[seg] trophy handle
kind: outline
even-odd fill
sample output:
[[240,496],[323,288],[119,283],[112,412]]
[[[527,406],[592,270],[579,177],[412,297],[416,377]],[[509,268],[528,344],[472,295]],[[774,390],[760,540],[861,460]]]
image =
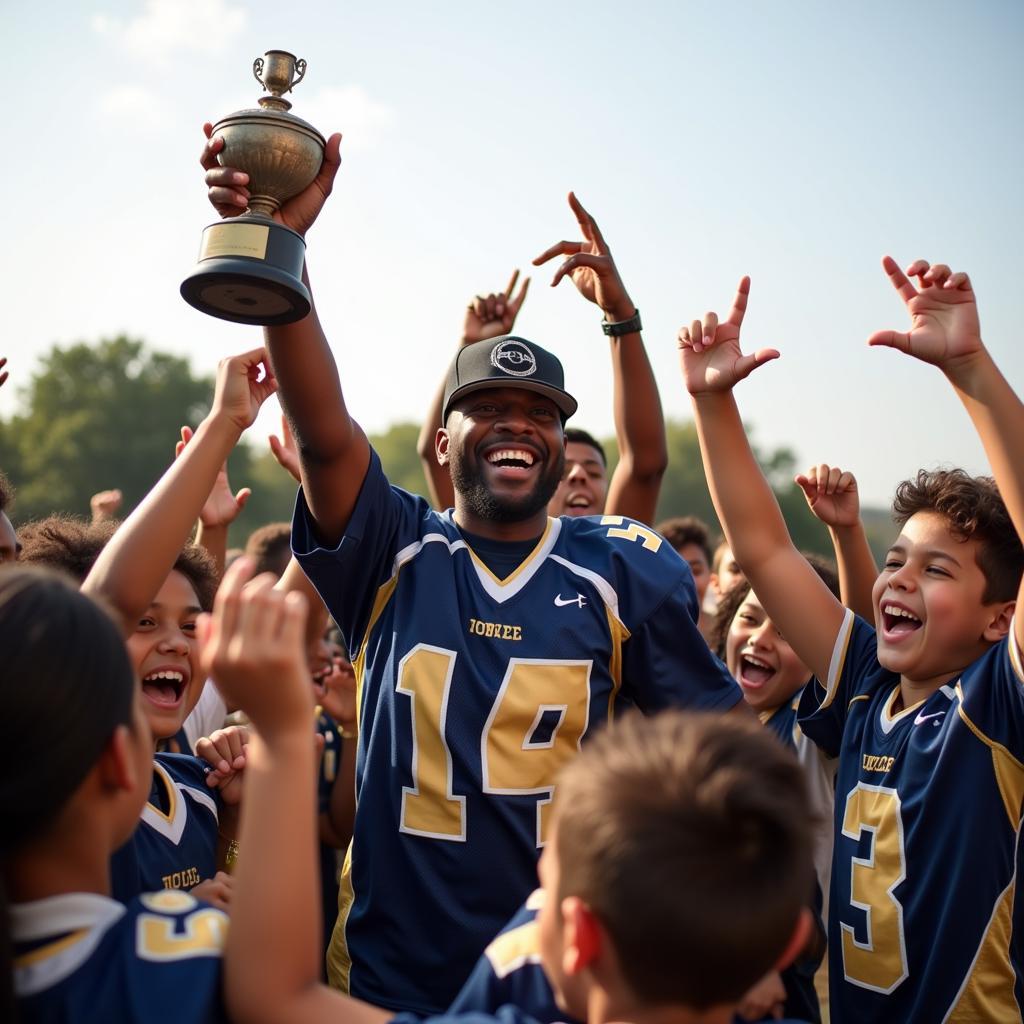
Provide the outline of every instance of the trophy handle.
[[259,57],[254,60],[253,67],[253,74],[256,79],[265,90],[268,90],[261,76],[264,69],[264,61],[262,57]]
[[303,78],[307,67],[307,63],[305,59],[300,59],[296,61],[295,68],[297,75],[293,80],[288,91],[291,91]]

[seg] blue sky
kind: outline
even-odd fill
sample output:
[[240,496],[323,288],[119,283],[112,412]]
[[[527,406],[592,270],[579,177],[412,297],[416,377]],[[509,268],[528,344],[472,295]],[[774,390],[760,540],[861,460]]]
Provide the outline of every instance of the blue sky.
[[[564,196],[571,187],[600,222],[645,322],[645,336],[668,416],[689,416],[675,357],[678,324],[727,304],[742,273],[753,276],[747,344],[777,346],[784,355],[739,388],[740,406],[762,444],[792,446],[803,462],[825,460],[854,470],[867,501],[885,503],[897,481],[922,465],[961,464],[978,473],[986,464],[965,416],[937,372],[863,343],[873,329],[904,324],[905,313],[878,266],[884,251],[905,263],[919,256],[969,270],[978,289],[984,335],[1013,384],[1024,387],[1015,264],[1023,227],[1024,5],[1007,2],[933,5],[773,3],[243,3],[225,0],[88,0],[6,8],[9,149],[1,171],[7,203],[1,261],[8,324],[3,344],[13,378],[0,394],[0,416],[14,411],[17,385],[51,344],[126,332],[190,357],[199,371],[260,341],[259,331],[206,318],[183,303],[177,285],[194,263],[203,226],[211,219],[198,166],[202,123],[253,103],[261,91],[249,71],[253,58],[269,48],[287,48],[308,60],[308,76],[294,94],[294,110],[325,132],[343,131],[343,166],[332,201],[308,239],[314,292],[356,417],[370,430],[420,416],[458,338],[463,307],[474,293],[493,290],[554,240],[578,237]],[[580,405],[579,424],[602,434],[611,432],[610,364],[595,308],[538,272],[516,330],[559,352]],[[274,430],[274,412],[267,409],[253,432]]]

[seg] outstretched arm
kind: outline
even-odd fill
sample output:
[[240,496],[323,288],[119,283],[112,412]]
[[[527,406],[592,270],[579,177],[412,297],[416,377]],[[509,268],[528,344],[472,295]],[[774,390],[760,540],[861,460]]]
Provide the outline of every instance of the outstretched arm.
[[844,605],[869,622],[873,622],[872,588],[877,577],[878,572],[860,515],[856,480],[850,472],[823,464],[809,468],[807,473],[796,476],[795,481],[803,492],[812,514],[828,527],[837,562],[841,599]]
[[[518,293],[514,294],[519,274],[518,268],[513,273],[505,291],[484,296],[478,294],[467,307],[459,348],[481,341],[510,333],[528,290],[530,279],[525,278]],[[444,425],[441,421],[444,386],[443,379],[434,395],[417,441],[417,452],[423,465],[431,502],[436,509],[443,510],[454,505],[454,492],[448,468],[439,464],[436,452],[437,430]]]
[[272,577],[262,576],[242,589],[253,567],[244,557],[231,567],[218,594],[213,616],[201,620],[203,664],[223,692],[243,706],[257,731],[248,751],[245,778],[245,804],[232,899],[232,922],[225,953],[225,996],[232,1018],[251,1022],[341,1021],[350,1024],[384,1024],[392,1015],[332,991],[319,983],[321,930],[316,845],[316,799],[310,781],[315,771],[315,746],[310,734],[309,687],[303,642],[305,602],[299,594],[274,591]]
[[[360,491],[370,459],[370,447],[361,427],[351,418],[344,401],[336,363],[314,307],[306,317],[295,323],[265,329],[266,342],[275,375],[279,384],[281,401],[295,437],[300,456],[303,490],[323,544],[334,546],[341,539]],[[329,138],[318,177],[302,192],[288,201],[274,215],[275,219],[304,237],[329,196],[340,164],[340,134]],[[216,158],[223,146],[223,139],[209,139],[213,128],[206,124],[207,141],[200,160],[206,172],[209,200],[224,217],[240,214],[248,203],[248,175],[234,168],[219,166]],[[303,281],[309,286],[308,274],[304,268]]]
[[[878,331],[868,339],[869,345],[891,347],[938,367],[947,377],[971,418],[985,450],[997,484],[1018,536],[1024,536],[1024,405],[997,366],[982,342],[975,295],[967,273],[953,273],[947,265],[917,260],[904,273],[891,257],[883,258],[883,268],[906,305],[913,322],[908,332]],[[1015,619],[1016,644],[1024,649],[1024,622],[1018,614]],[[1017,595],[1017,608],[1024,599],[1024,578]],[[919,288],[909,279],[917,277]]]
[[[619,460],[610,482],[605,510],[609,514],[625,515],[649,524],[654,522],[661,483],[668,461],[664,421],[658,388],[638,329],[626,334],[609,337],[613,374],[613,407]],[[597,224],[571,192],[568,200],[584,240],[558,242],[532,261],[540,266],[556,256],[568,256],[554,276],[552,288],[564,277],[569,276],[583,297],[597,305],[609,323],[629,321],[637,311],[625,288],[609,248]]]
[[834,642],[844,616],[844,609],[793,544],[778,503],[751,450],[731,389],[760,365],[779,356],[774,348],[743,355],[738,338],[749,295],[749,277],[741,281],[728,319],[721,323],[713,312],[681,329],[679,339],[683,376],[692,400],[705,471],[715,508],[733,552],[763,607],[808,667],[821,679],[826,680]]
[[[263,348],[220,361],[213,407],[179,457],[116,532],[99,557],[82,586],[83,591],[101,595],[119,612],[127,636],[136,629],[138,620],[158,592],[186,542],[227,457],[246,428],[250,426],[264,400],[276,390],[276,382],[266,366]],[[261,367],[267,371],[263,379],[259,379]]]

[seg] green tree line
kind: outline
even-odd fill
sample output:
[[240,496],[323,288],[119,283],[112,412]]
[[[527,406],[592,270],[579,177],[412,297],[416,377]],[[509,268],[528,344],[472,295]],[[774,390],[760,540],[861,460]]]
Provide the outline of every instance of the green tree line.
[[[61,511],[88,517],[90,497],[98,491],[118,487],[124,494],[123,516],[145,495],[170,463],[182,424],[196,426],[209,409],[213,393],[213,378],[195,374],[184,357],[149,350],[142,340],[120,337],[53,347],[19,387],[17,369],[4,389],[6,398],[17,387],[21,411],[0,420],[0,467],[17,489],[11,516],[17,524]],[[231,530],[230,543],[241,546],[252,530],[268,522],[290,519],[296,487],[266,447],[242,441],[228,462],[232,487],[250,486],[253,495]],[[668,421],[669,468],[662,487],[657,517],[693,514],[719,531],[703,473],[695,428],[691,421]],[[758,452],[758,459],[772,483],[796,543],[809,550],[831,555],[827,532],[809,513],[800,491],[792,482],[796,459],[788,447]],[[370,438],[392,482],[415,493],[427,493],[415,445],[419,424],[401,422]],[[885,515],[868,515],[875,550],[889,543]],[[616,459],[615,440],[605,441],[612,467]]]

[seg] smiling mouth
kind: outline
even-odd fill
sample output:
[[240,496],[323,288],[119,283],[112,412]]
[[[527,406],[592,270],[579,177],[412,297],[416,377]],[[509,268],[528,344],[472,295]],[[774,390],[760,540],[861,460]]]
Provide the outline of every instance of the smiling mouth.
[[184,673],[172,670],[161,670],[142,678],[142,689],[145,696],[155,705],[162,708],[175,708],[180,704],[185,688]]
[[752,689],[760,689],[769,682],[776,673],[776,670],[763,660],[749,655],[742,655],[740,662],[740,682],[742,686]]
[[911,634],[921,628],[923,622],[916,615],[897,605],[886,604],[881,607],[883,630],[888,636],[903,636]]
[[537,461],[534,454],[525,449],[511,448],[493,450],[486,455],[487,464],[503,468],[510,468],[529,469]]

